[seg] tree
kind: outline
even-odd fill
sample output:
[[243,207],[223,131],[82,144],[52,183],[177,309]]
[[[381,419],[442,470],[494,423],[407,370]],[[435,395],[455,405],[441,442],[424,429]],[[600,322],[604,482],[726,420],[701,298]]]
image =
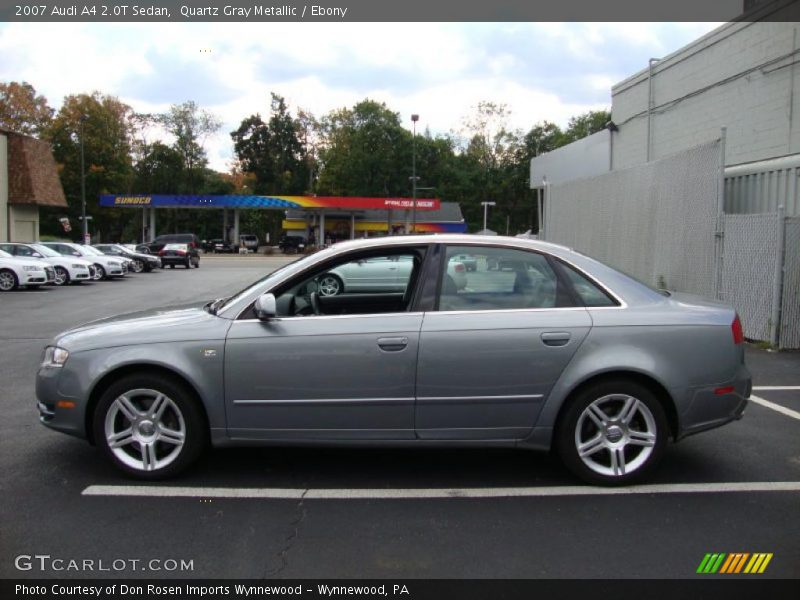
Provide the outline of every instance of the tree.
[[207,164],[207,159],[204,147],[205,140],[221,128],[222,123],[215,115],[201,108],[193,101],[188,101],[181,104],[173,104],[166,113],[159,115],[159,121],[175,139],[173,147],[182,155],[184,169],[188,177],[188,190],[190,194],[196,193],[197,183],[195,170],[204,168]]
[[590,111],[575,117],[570,118],[567,128],[564,133],[565,143],[570,143],[598,132],[606,128],[609,121],[611,121],[611,112],[604,110],[599,111]]
[[242,169],[255,175],[257,191],[269,194],[301,194],[307,190],[309,166],[307,162],[306,150],[300,139],[302,125],[300,121],[292,117],[283,97],[271,93],[270,117],[268,123],[264,122],[259,114],[255,114],[243,120],[238,129],[231,133],[237,158]]
[[320,152],[320,171],[318,185],[318,192],[337,195],[380,196],[386,197],[408,195],[410,188],[412,142],[411,133],[401,125],[399,114],[388,109],[385,104],[366,99],[355,105],[352,109],[344,108],[332,111],[321,120],[323,146]]
[[25,82],[19,83],[14,81],[6,83],[0,81],[0,127],[23,134],[37,136],[47,129],[52,119],[54,111],[48,104],[45,96],[37,95],[33,86]]
[[[131,190],[134,174],[131,153],[133,125],[131,108],[114,97],[95,92],[90,95],[84,94],[67,96],[62,106],[45,133],[52,143],[54,156],[60,168],[61,182],[68,200],[70,216],[77,218],[81,213],[81,173],[80,152],[82,131],[85,159],[87,214],[93,217],[90,228],[93,233],[102,235],[103,239],[121,239],[129,217],[124,210],[98,207],[99,195],[127,193]],[[43,222],[43,230],[52,230],[52,224]],[[82,116],[86,116],[82,127]]]

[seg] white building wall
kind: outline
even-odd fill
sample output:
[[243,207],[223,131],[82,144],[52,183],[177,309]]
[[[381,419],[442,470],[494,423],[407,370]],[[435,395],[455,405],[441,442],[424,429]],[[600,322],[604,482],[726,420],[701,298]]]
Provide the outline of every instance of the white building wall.
[[[726,164],[731,165],[800,152],[800,56],[797,51],[800,40],[800,24],[792,22],[728,23],[664,59],[653,67],[653,97],[651,161],[718,137],[722,126],[727,128]],[[619,128],[614,140],[613,168],[617,169],[646,162],[647,147],[648,68],[612,87],[612,118]]]

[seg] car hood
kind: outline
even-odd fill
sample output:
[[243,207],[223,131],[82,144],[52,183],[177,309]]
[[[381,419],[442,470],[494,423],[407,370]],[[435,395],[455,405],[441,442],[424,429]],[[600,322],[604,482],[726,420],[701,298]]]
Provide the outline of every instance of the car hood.
[[204,304],[195,303],[190,305],[174,306],[141,311],[105,318],[87,323],[68,330],[55,337],[54,344],[73,352],[87,350],[131,345],[167,343],[187,341],[212,340],[224,339],[231,322],[225,318],[210,314],[203,308]]
[[37,259],[31,259],[15,257],[0,257],[0,262],[4,262],[10,265],[15,265],[19,267],[26,266],[33,266],[37,267],[37,270],[44,270],[46,266],[50,266]]

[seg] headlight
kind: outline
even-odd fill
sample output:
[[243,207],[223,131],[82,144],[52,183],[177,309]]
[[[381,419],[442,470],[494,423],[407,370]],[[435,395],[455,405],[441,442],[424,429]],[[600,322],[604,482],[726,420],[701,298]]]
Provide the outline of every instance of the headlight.
[[70,266],[74,269],[84,270],[87,269],[87,266],[82,264],[73,264]]
[[109,265],[118,267],[121,266],[121,263],[116,261],[109,261]]
[[23,265],[23,270],[27,272],[34,272],[43,270],[39,267],[37,266],[33,266]]
[[54,346],[48,346],[45,350],[44,358],[42,364],[43,367],[53,367],[58,368],[63,367],[69,356],[69,352],[62,348]]

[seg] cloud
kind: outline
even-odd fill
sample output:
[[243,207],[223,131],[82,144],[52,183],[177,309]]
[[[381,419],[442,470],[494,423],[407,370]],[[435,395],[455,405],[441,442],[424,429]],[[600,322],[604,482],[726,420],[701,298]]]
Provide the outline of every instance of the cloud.
[[351,106],[367,97],[385,102],[411,128],[410,113],[420,113],[419,129],[440,133],[456,129],[479,101],[490,100],[509,105],[512,126],[526,130],[542,119],[565,125],[570,117],[589,110],[610,107],[610,86],[647,66],[648,58],[670,53],[717,26],[713,24],[571,23],[210,23],[105,24],[73,23],[0,23],[0,80],[27,80],[57,108],[65,95],[97,90],[118,96],[140,112],[160,112],[172,104],[192,99],[224,120],[223,129],[206,143],[212,167],[225,170],[233,154],[229,133],[246,117],[257,112],[267,116],[271,90],[284,96],[294,110],[299,106],[319,116],[339,107]]

